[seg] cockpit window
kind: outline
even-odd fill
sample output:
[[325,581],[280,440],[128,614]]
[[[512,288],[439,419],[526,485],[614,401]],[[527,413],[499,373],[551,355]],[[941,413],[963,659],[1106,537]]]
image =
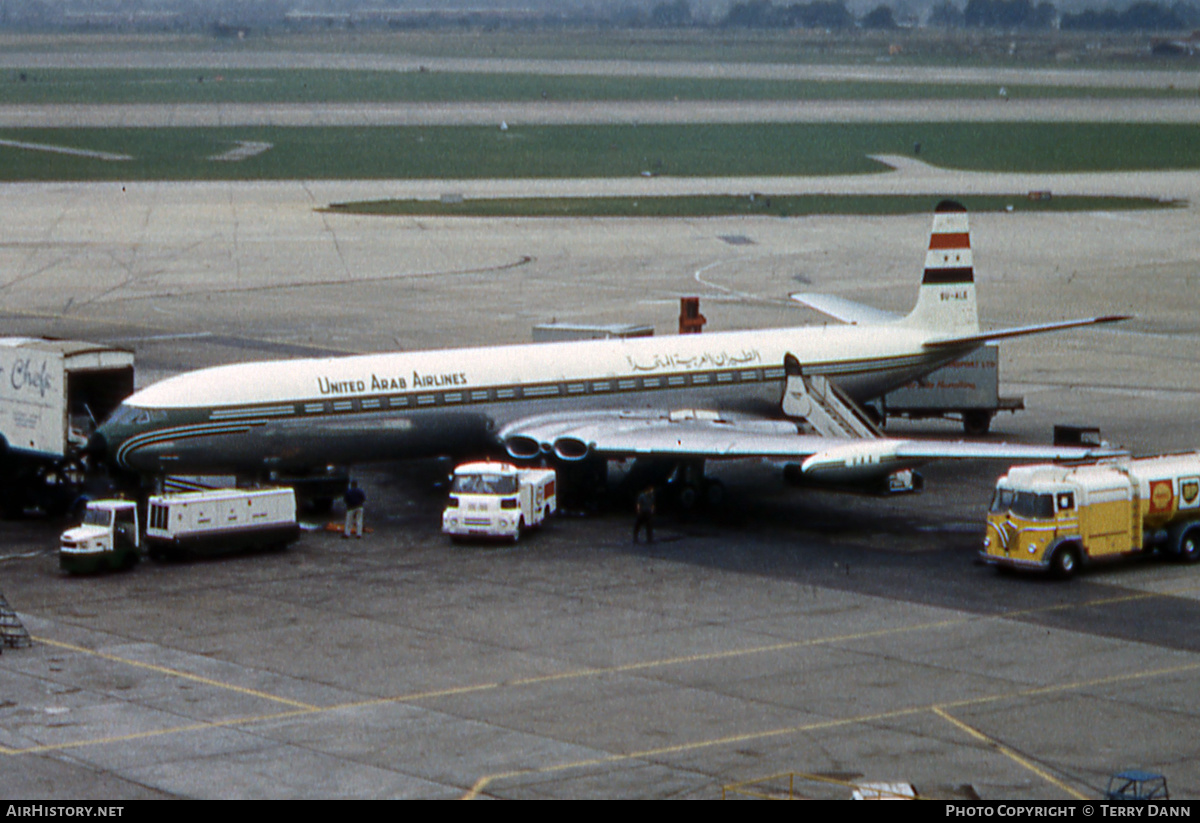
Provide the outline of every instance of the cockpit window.
[[121,404],[114,412],[105,423],[105,425],[130,426],[130,425],[139,426],[146,425],[153,421],[162,419],[165,412]]
[[990,507],[991,513],[1001,513],[1007,511],[1018,516],[1033,519],[1052,519],[1054,515],[1054,500],[1053,495],[1019,491],[1003,488],[997,488]]

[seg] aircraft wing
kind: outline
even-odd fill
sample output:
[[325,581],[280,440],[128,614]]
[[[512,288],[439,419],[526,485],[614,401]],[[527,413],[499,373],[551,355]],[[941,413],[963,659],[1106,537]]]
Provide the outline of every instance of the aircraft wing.
[[643,457],[696,457],[718,459],[788,456],[798,458],[814,454],[830,442],[830,438],[812,434],[801,434],[796,424],[788,421],[741,417],[732,418],[706,411],[683,410],[673,412],[639,411],[584,412],[551,414],[519,421],[501,429],[500,438],[511,456],[525,460],[546,452],[564,460],[579,460],[593,454],[610,458]]
[[849,324],[876,325],[900,320],[903,315],[862,304],[840,296],[812,293],[793,293],[788,296],[799,303],[835,319]]
[[639,457],[671,459],[735,459],[758,458],[800,463],[803,474],[817,482],[848,483],[877,479],[897,470],[914,467],[936,459],[978,459],[1016,461],[1082,460],[1118,454],[1113,449],[913,439],[832,437],[802,433],[794,422],[741,416],[729,417],[710,411],[684,410],[672,412],[628,411],[561,413],[520,420],[503,428],[499,435],[512,457],[526,460],[547,453],[569,462],[593,456],[616,459]]

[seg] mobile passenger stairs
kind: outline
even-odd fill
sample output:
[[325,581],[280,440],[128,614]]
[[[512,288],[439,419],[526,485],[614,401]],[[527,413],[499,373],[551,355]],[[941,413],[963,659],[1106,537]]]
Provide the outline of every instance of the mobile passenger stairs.
[[821,436],[865,439],[875,439],[883,437],[882,432],[856,403],[825,377],[804,375],[797,359],[789,354],[785,359],[786,386],[782,406],[783,413],[790,418],[802,418]]
[[5,648],[23,648],[32,646],[32,638],[2,594],[0,594],[0,653]]

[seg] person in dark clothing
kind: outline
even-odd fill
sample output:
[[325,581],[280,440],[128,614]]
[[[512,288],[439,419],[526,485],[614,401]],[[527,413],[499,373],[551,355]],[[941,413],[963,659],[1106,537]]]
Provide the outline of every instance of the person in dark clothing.
[[640,531],[645,528],[648,543],[654,542],[653,523],[653,516],[655,512],[655,490],[653,486],[648,486],[638,496],[636,502],[636,515],[633,533],[633,542],[638,542]]
[[366,499],[365,494],[357,485],[357,481],[352,481],[343,498],[345,504],[346,512],[343,537],[347,538],[352,535],[360,539],[363,531],[364,508]]

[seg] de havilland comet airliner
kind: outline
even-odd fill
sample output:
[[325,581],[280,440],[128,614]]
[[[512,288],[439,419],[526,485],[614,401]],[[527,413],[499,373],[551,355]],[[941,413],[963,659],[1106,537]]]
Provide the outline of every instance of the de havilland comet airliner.
[[592,459],[650,458],[695,464],[710,459],[765,458],[797,466],[804,482],[871,485],[938,458],[1073,459],[1095,454],[1081,448],[888,438],[864,420],[831,424],[822,398],[841,397],[842,418],[853,416],[858,404],[920,377],[990,341],[1124,319],[1098,317],[980,332],[966,210],[955,202],[938,204],[916,307],[903,317],[837,298],[795,294],[793,298],[840,320],[845,324],[672,336],[499,346],[235,364],[177,375],[136,392],[99,428],[93,445],[120,469],[143,475],[286,472],[431,456],[476,456],[504,451],[515,460],[557,459],[565,464]]

